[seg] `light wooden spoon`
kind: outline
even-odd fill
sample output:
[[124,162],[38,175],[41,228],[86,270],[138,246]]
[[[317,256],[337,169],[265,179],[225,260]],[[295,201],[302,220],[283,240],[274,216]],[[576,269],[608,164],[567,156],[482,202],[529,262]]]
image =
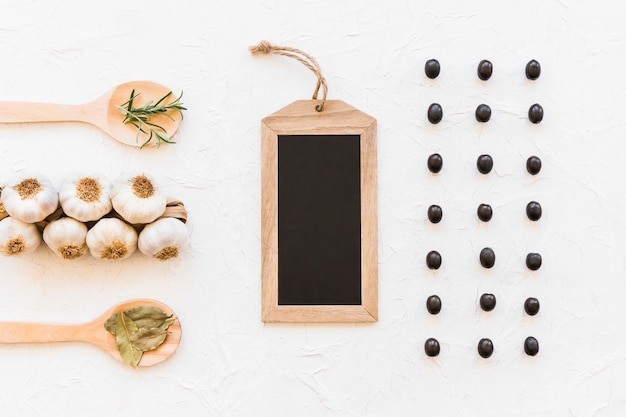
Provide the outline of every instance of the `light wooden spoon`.
[[[11,101],[0,102],[0,123],[51,122],[65,122],[70,121],[87,123],[98,127],[118,141],[131,146],[142,146],[148,138],[148,134],[141,133],[137,137],[137,128],[130,124],[123,124],[124,116],[117,107],[127,102],[133,89],[139,96],[134,99],[133,107],[141,106],[150,101],[155,102],[172,90],[164,86],[150,81],[134,81],[119,85],[97,99],[87,104],[73,105]],[[149,121],[163,127],[167,132],[162,134],[170,139],[177,130],[182,118],[179,112],[167,111],[173,120],[162,114],[151,116]],[[169,103],[177,98],[173,93],[164,103]],[[157,142],[154,137],[146,146],[155,146]]]
[[[143,299],[136,299],[116,305],[94,320],[80,325],[64,325],[29,323],[0,322],[0,343],[32,343],[55,342],[67,342],[76,341],[90,343],[99,347],[118,360],[122,361],[114,336],[104,328],[104,324],[108,318],[117,313],[141,306],[154,306],[169,314],[173,314],[172,310],[164,304],[155,300]],[[144,353],[138,366],[149,366],[157,364],[167,359],[177,350],[182,334],[180,322],[178,318],[168,329],[169,333],[164,342],[155,350]]]

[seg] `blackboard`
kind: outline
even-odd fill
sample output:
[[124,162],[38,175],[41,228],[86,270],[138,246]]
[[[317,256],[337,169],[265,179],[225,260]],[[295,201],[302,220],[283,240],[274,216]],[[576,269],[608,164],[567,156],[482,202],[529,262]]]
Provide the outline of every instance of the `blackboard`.
[[377,320],[377,241],[376,164],[376,120],[340,101],[326,101],[323,113],[315,111],[315,100],[296,102],[262,120],[262,319],[266,322],[369,322]]
[[278,272],[279,276],[278,305],[361,305],[360,194],[360,137],[356,135],[293,135],[289,136],[278,136]]

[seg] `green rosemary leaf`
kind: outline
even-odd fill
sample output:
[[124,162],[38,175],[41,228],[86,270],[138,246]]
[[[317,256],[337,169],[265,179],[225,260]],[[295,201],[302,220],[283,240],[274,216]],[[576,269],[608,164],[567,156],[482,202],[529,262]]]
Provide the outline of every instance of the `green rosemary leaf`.
[[159,125],[150,122],[148,121],[143,122],[147,125],[159,130],[166,132],[166,130],[164,128]]
[[127,109],[129,112],[132,108],[133,101],[135,97],[135,91],[134,88],[131,92],[130,99],[125,103],[123,103],[128,105]]
[[156,135],[160,142],[164,142],[170,144],[177,143],[164,136],[155,131],[152,132]]
[[156,106],[157,106],[162,102],[173,93],[171,91],[169,92],[160,99],[159,99],[155,105]]
[[[141,149],[146,146],[151,142],[153,134],[151,133],[148,138],[140,147],[140,149]],[[157,144],[158,147],[161,144]],[[138,138],[137,136],[137,140],[138,142]]]

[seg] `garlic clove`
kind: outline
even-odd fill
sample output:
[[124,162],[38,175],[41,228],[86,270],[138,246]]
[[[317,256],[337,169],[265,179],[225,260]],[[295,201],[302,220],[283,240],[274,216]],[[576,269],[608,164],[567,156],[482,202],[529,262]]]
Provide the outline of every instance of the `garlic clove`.
[[0,199],[6,211],[10,216],[27,223],[35,223],[43,220],[57,209],[58,205],[58,195],[50,180],[43,176],[39,175],[22,175],[13,178],[3,190]]
[[146,225],[139,235],[138,242],[139,250],[144,254],[153,257],[162,261],[178,257],[182,248],[188,243],[188,230],[184,223],[178,219],[174,218],[161,218],[152,223]]
[[[2,202],[0,200],[0,220],[5,219],[3,218],[8,217],[8,213],[6,211]],[[2,189],[0,186],[0,195],[1,193]]]
[[66,260],[73,260],[83,257],[87,252],[86,236],[87,234],[87,226],[75,219],[70,217],[64,217],[49,223],[45,228],[43,232],[43,239],[47,246],[58,256]]
[[137,233],[135,229],[120,219],[114,218],[101,218],[87,233],[86,242],[92,256],[102,259],[115,260],[128,258],[133,254],[137,247]]
[[31,252],[35,250],[41,243],[41,236],[35,225],[23,222],[13,217],[6,217],[0,221],[0,253],[6,256],[13,256]]
[[76,176],[65,179],[59,188],[59,200],[65,214],[82,222],[85,222],[98,220],[111,211],[112,206],[110,198],[110,186],[98,176]]
[[124,176],[117,179],[112,188],[111,196],[113,208],[127,221],[132,224],[144,224],[151,223],[164,213],[166,206],[166,196],[155,183],[152,178],[144,174],[140,174],[135,176]]

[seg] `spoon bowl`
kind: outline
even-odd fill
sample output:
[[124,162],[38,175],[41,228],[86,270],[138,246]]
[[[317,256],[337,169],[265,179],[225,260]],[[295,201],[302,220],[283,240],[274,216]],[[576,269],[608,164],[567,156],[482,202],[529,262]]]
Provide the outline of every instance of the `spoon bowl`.
[[[99,115],[107,113],[106,120],[100,118],[96,125],[111,136],[121,142],[133,146],[142,146],[149,138],[149,133],[139,132],[136,127],[129,123],[123,123],[124,116],[118,107],[128,101],[133,90],[136,94],[133,103],[133,107],[141,107],[150,101],[155,102],[172,91],[162,85],[148,81],[136,81],[122,84],[112,89],[104,96],[109,98],[101,98],[91,103],[94,107],[94,113]],[[165,131],[164,135],[170,137],[176,132],[182,119],[180,113],[171,110],[167,112],[168,116],[161,114],[150,116],[150,122],[161,126]],[[169,103],[177,98],[172,93],[164,103]],[[153,146],[157,144],[155,137],[145,146]]]
[[[138,132],[137,128],[129,123],[124,123],[124,116],[118,107],[122,105],[128,101],[133,90],[135,91],[135,97],[133,101],[133,107],[140,107],[150,101],[154,103],[172,91],[163,85],[149,81],[132,81],[117,86],[95,100],[86,104],[74,105],[10,101],[0,102],[0,123],[60,122],[66,122],[70,121],[87,123],[96,126],[119,142],[136,147],[157,145],[156,137],[147,143],[150,133]],[[164,128],[166,132],[158,131],[170,139],[178,129],[183,116],[176,111],[169,110],[164,114],[158,114],[150,116],[149,121]],[[176,99],[173,94],[163,102],[168,103]]]
[[[105,322],[114,314],[141,306],[153,306],[168,314],[174,314],[173,310],[159,301],[147,299],[137,299],[124,302],[109,309],[96,319],[79,325],[65,325],[30,323],[0,322],[0,343],[33,343],[56,342],[68,342],[73,341],[86,342],[97,346],[121,362],[122,360],[114,335],[107,331],[104,326]],[[138,366],[150,366],[160,363],[173,355],[180,343],[182,332],[179,318],[168,327],[168,334],[164,342],[156,349],[143,354]]]

